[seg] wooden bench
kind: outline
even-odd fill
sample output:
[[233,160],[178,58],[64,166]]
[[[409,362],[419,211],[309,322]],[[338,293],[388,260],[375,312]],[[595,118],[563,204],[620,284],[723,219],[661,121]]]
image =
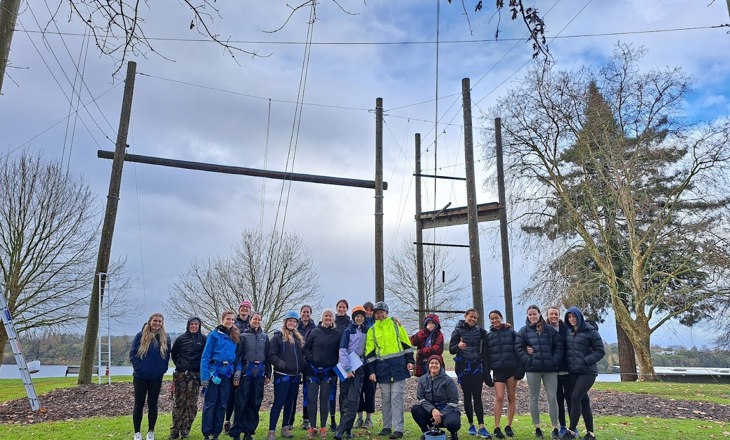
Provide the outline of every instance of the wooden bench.
[[[67,366],[66,373],[65,371],[65,376],[68,376],[69,374],[74,375],[78,375],[80,371],[80,366]],[[92,369],[92,375],[98,375],[98,366],[93,366]]]

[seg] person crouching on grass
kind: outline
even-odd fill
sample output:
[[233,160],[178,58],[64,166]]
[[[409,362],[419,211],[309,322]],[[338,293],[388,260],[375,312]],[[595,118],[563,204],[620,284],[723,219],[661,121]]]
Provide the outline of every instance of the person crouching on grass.
[[446,374],[443,358],[439,355],[431,355],[427,362],[428,373],[419,378],[416,396],[418,403],[413,406],[411,410],[412,417],[423,433],[421,440],[425,440],[425,434],[432,427],[438,428],[443,427],[450,432],[450,440],[458,440],[458,432],[461,426],[460,413],[458,408],[459,394],[457,386],[453,379]]

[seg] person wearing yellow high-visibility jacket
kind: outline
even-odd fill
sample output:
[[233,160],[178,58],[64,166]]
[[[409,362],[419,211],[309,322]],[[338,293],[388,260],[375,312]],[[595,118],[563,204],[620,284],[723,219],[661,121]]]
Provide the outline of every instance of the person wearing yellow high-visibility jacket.
[[388,307],[385,302],[379,301],[374,306],[375,323],[368,330],[365,347],[366,370],[370,381],[378,382],[381,393],[381,402],[383,414],[383,428],[377,435],[382,436],[387,436],[391,439],[398,439],[403,437],[404,425],[404,391],[405,379],[409,378],[414,368],[415,363],[409,337],[405,329],[392,319],[388,317]]

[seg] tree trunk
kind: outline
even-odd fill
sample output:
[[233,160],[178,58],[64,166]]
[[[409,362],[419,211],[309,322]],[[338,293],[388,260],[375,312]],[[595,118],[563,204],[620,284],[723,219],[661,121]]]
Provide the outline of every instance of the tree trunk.
[[639,367],[639,381],[657,381],[658,379],[654,370],[650,349],[650,333],[648,331],[640,333],[638,341],[634,341],[634,347]]
[[620,381],[637,381],[638,378],[636,366],[636,361],[634,347],[623,328],[616,321],[616,326],[620,372]]

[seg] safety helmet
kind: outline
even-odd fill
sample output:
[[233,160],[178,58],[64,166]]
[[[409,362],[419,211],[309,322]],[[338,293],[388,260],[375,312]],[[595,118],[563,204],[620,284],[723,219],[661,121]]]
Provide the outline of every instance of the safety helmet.
[[367,315],[365,308],[362,306],[358,305],[358,306],[353,307],[351,314],[352,320],[354,321],[356,314],[361,314],[366,317]]
[[284,322],[285,322],[289,319],[294,319],[298,321],[299,321],[300,317],[299,313],[293,310],[286,312],[283,318]]
[[383,301],[377,301],[374,306],[373,311],[375,312],[379,310],[384,310],[387,314],[389,311],[388,305]]

